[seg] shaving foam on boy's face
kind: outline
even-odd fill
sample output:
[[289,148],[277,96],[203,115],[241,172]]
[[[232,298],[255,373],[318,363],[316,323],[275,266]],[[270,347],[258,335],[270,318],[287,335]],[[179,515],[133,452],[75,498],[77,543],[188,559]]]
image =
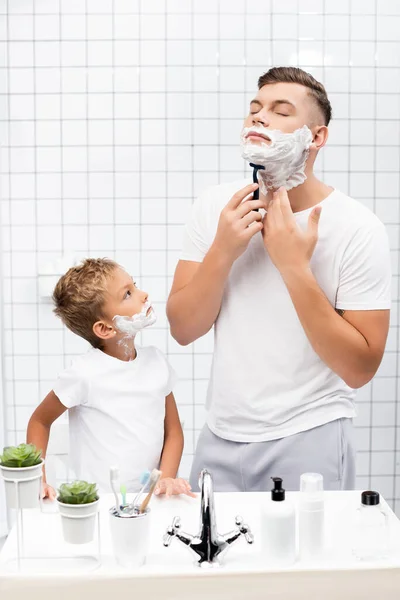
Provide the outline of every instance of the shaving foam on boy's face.
[[152,325],[156,322],[156,315],[149,299],[147,300],[143,306],[141,312],[130,317],[126,316],[117,315],[113,317],[113,323],[116,330],[123,334],[125,338],[134,338],[138,332],[139,332],[143,329]]
[[[263,166],[264,170],[258,170],[258,179],[262,193],[266,194],[268,190],[277,189],[282,186],[289,190],[302,184],[306,179],[305,168],[313,138],[310,129],[305,125],[291,133],[285,133],[277,129],[270,129],[261,125],[255,125],[250,127],[244,127],[241,136],[241,150],[242,156],[247,162]],[[252,132],[261,137],[259,141],[255,142],[249,136]]]

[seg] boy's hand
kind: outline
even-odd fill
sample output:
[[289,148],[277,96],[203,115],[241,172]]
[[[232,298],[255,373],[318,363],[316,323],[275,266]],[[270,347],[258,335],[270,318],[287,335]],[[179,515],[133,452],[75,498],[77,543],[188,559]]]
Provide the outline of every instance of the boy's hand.
[[56,492],[53,487],[47,484],[48,483],[43,483],[42,486],[42,497],[43,499],[48,498],[52,501],[55,500],[57,495]]
[[197,497],[191,490],[190,483],[185,480],[181,478],[175,478],[167,477],[161,479],[156,487],[155,491],[155,495],[160,495],[165,494],[167,498],[173,495],[185,494],[192,497]]

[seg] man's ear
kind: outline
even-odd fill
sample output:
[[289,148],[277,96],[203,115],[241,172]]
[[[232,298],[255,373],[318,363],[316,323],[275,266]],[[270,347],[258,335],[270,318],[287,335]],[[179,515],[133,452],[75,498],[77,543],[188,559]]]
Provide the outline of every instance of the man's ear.
[[117,332],[116,331],[112,326],[103,321],[97,321],[93,326],[93,331],[97,337],[98,337],[103,340],[105,340],[113,338]]
[[328,127],[326,126],[316,126],[316,127],[312,129],[313,140],[312,144],[316,149],[317,151],[321,149],[327,142],[329,133]]

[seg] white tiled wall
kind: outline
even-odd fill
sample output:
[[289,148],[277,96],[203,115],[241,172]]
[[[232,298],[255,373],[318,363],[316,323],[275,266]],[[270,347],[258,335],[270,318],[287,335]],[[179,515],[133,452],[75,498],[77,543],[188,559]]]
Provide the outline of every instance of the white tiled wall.
[[326,181],[357,198],[374,210],[387,226],[391,242],[394,274],[392,319],[387,351],[376,379],[359,393],[358,448],[359,487],[375,487],[400,508],[400,412],[396,409],[399,396],[399,206],[400,64],[400,3],[396,0],[45,0],[0,0],[0,41],[0,61],[1,216],[6,422],[8,442],[21,441],[30,412],[52,385],[56,375],[85,344],[61,328],[47,304],[38,301],[37,273],[42,264],[63,254],[112,256],[125,265],[154,299],[160,316],[157,326],[145,333],[144,340],[165,350],[181,378],[176,394],[186,431],[186,446],[182,472],[187,475],[197,434],[204,420],[204,400],[212,347],[211,335],[183,349],[169,337],[163,311],[179,251],[182,228],[194,196],[208,185],[237,178],[245,169],[238,150],[238,136],[250,96],[254,93],[258,76],[272,65],[300,65],[326,84],[334,109],[330,142],[319,158],[319,171]]

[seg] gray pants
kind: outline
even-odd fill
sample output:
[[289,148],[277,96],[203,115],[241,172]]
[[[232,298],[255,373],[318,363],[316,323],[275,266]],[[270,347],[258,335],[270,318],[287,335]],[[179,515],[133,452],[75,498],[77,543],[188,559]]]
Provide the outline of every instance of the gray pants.
[[200,471],[204,468],[209,469],[213,476],[215,491],[266,491],[272,488],[271,477],[282,477],[285,490],[295,491],[299,489],[300,475],[305,472],[320,472],[324,478],[324,490],[350,490],[355,488],[355,451],[353,443],[353,427],[352,420],[343,418],[291,436],[271,441],[246,443],[229,441],[217,436],[205,425],[199,437],[190,477],[190,482],[194,491],[199,491],[198,480]]

